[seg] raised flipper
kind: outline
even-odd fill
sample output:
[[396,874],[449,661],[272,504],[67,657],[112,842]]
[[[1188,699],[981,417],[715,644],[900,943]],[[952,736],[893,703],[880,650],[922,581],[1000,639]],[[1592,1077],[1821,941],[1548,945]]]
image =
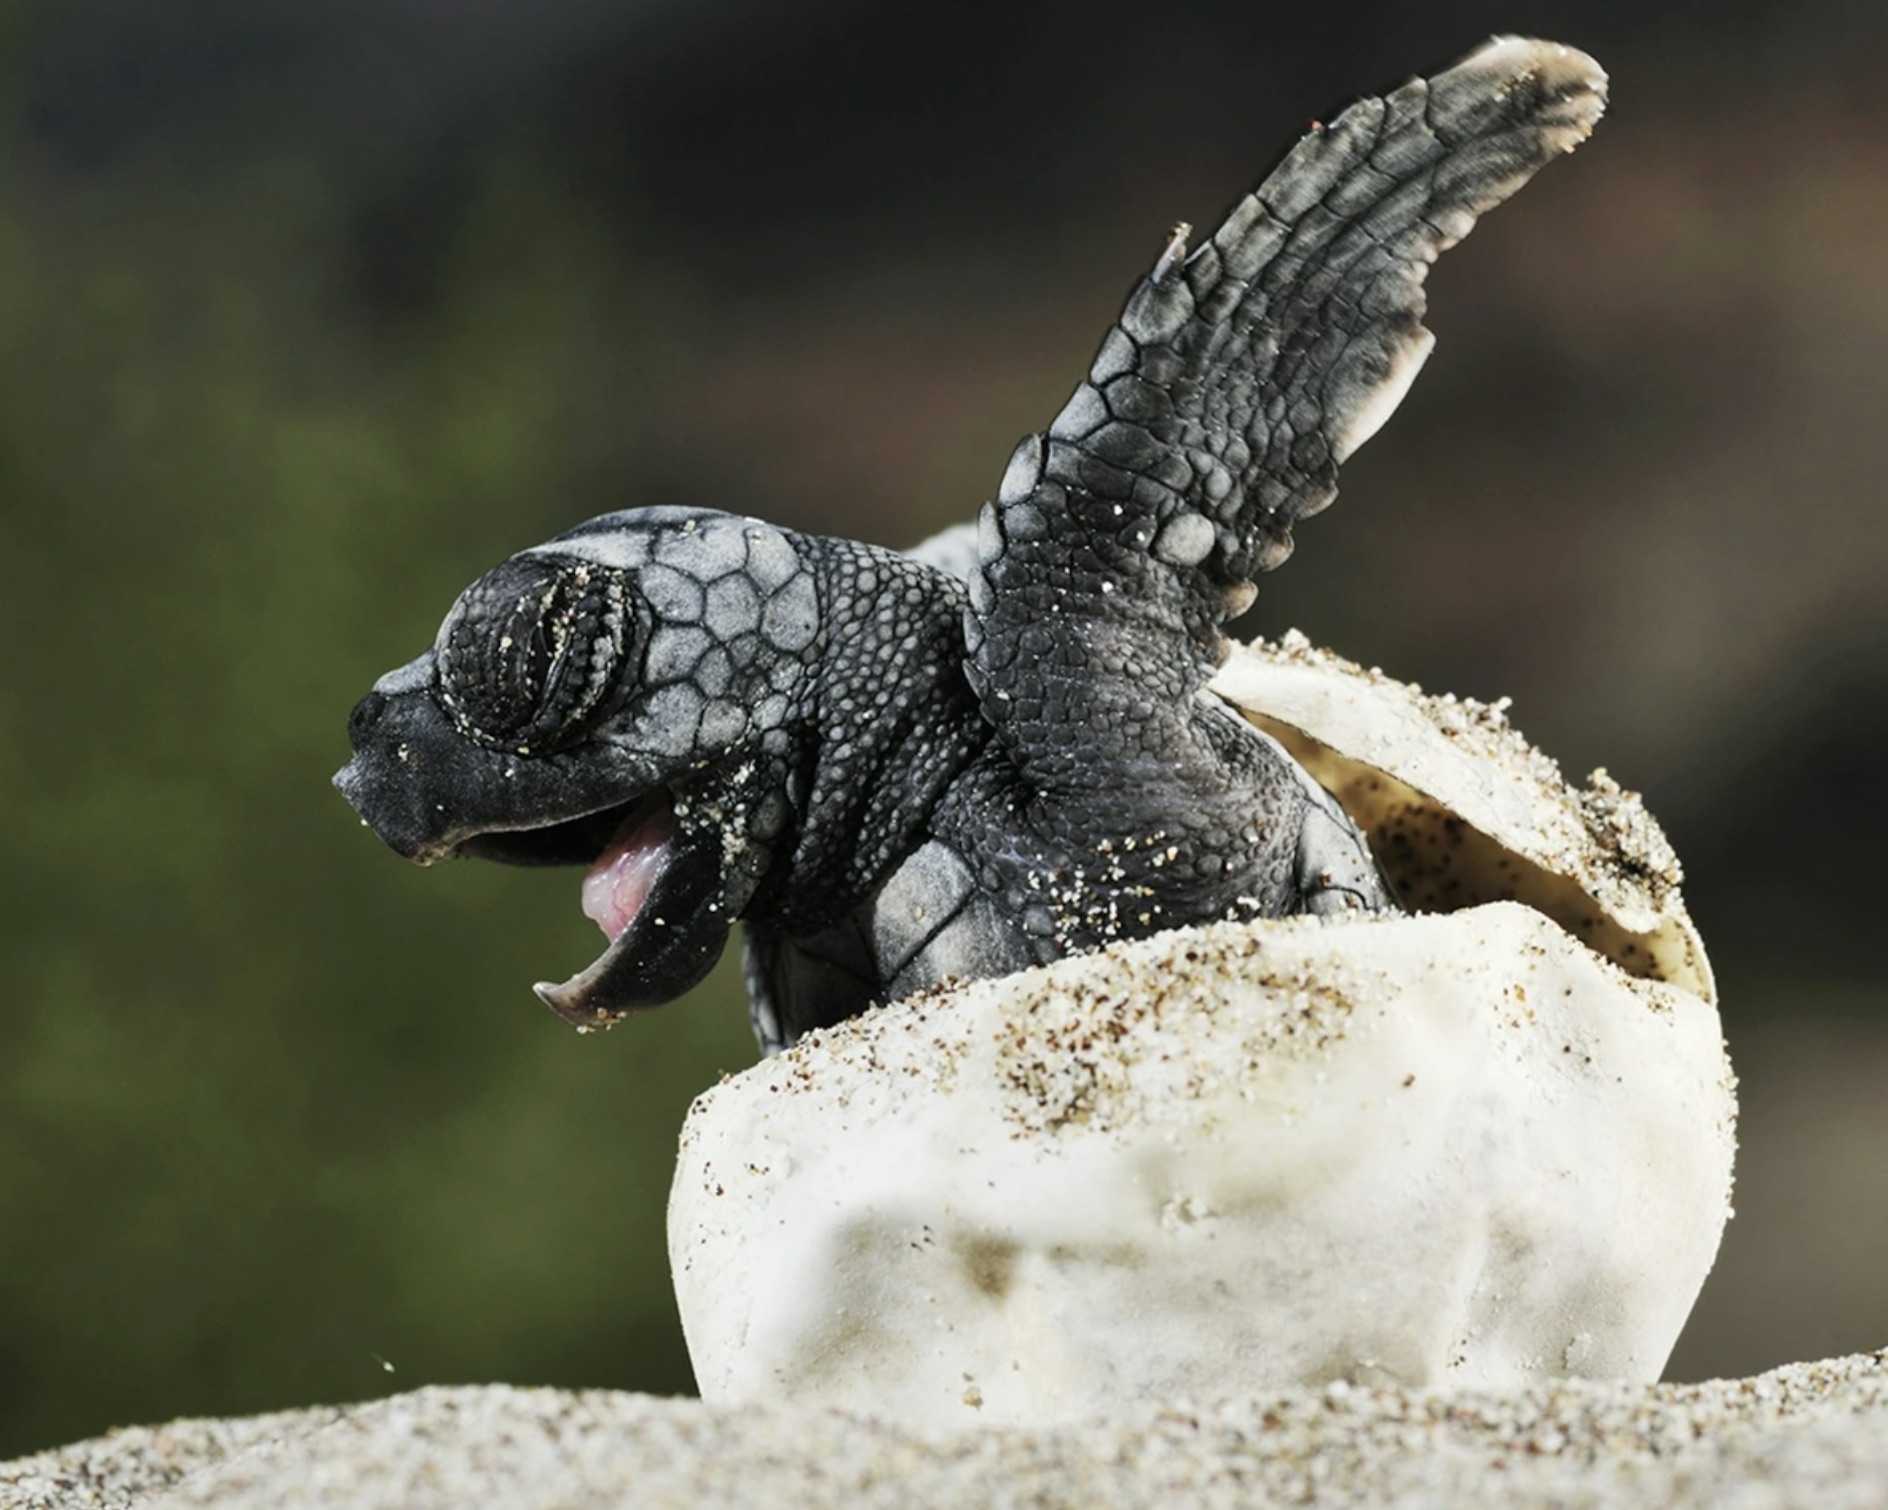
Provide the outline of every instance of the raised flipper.
[[1133,744],[1173,751],[1191,700],[1220,660],[1219,625],[1250,602],[1253,578],[1290,554],[1292,525],[1333,500],[1338,465],[1384,423],[1429,353],[1423,282],[1431,262],[1542,166],[1582,142],[1603,110],[1605,75],[1586,54],[1553,44],[1504,37],[1433,78],[1354,104],[1328,126],[1316,126],[1202,246],[1186,254],[1182,231],[1135,290],[1083,383],[1047,432],[1020,445],[980,523],[979,568],[969,576],[968,667],[987,714],[1020,770],[1040,790],[1093,763],[1082,755],[1097,729],[1138,728]]
[[634,510],[602,517],[502,563],[460,598],[431,649],[377,683],[351,720],[355,755],[336,782],[390,846],[423,863],[462,853],[521,863],[586,863],[585,901],[612,941],[594,966],[542,995],[574,1023],[598,1027],[675,995],[707,971],[737,918],[745,924],[756,1028],[764,1048],[950,977],[987,977],[1121,937],[1227,917],[1382,910],[1392,904],[1360,832],[1285,750],[1207,692],[1223,621],[1288,549],[1293,523],[1331,500],[1338,463],[1390,413],[1427,350],[1421,282],[1432,259],[1545,162],[1583,137],[1600,111],[1603,76],[1580,53],[1504,40],[1431,80],[1361,103],[1312,136],[1191,256],[1177,233],[1050,431],[1019,448],[967,554],[960,534],[937,538],[909,557],[705,510]]

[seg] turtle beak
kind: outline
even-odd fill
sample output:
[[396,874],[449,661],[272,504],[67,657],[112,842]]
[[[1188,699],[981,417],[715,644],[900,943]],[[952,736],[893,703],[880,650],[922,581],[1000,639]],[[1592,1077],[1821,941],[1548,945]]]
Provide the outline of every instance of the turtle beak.
[[[706,816],[677,821],[672,791],[639,761],[527,759],[468,745],[424,690],[386,694],[376,689],[357,704],[350,726],[355,753],[332,783],[383,841],[399,855],[421,865],[463,855],[518,865],[587,865],[583,901],[612,941],[597,960],[566,982],[537,986],[538,996],[581,1031],[601,1028],[680,996],[704,977],[721,954],[742,900],[728,892],[740,879],[725,873],[723,836]],[[691,815],[715,805],[691,804]]]
[[354,755],[332,779],[334,786],[382,841],[404,858],[424,866],[463,853],[528,864],[590,863],[621,819],[621,809],[659,784],[650,762],[602,750],[582,760],[529,758],[465,741],[429,693],[418,689],[389,695],[376,688],[357,704],[349,723]]

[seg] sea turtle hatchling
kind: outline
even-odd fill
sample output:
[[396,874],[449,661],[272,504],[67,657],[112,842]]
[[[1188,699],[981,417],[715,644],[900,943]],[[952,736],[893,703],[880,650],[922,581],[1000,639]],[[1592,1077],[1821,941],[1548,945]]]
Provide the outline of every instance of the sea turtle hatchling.
[[587,867],[583,903],[611,941],[589,969],[538,994],[580,1028],[670,1001],[704,977],[740,919],[756,1037],[769,1053],[813,1030],[952,977],[983,978],[1184,924],[1228,918],[1385,911],[1396,905],[1356,824],[1296,758],[1206,689],[1227,651],[1221,625],[1252,602],[1255,577],[1287,558],[1294,525],[1335,497],[1337,468],[1394,410],[1429,352],[1423,283],[1431,262],[1543,165],[1582,142],[1603,110],[1605,77],[1590,57],[1555,44],[1502,37],[1441,74],[1362,101],[1309,132],[1197,248],[1181,226],[1134,290],[1081,385],[1048,428],[1019,444],[977,526],[906,554],[698,508],[641,508],[599,517],[502,562],[461,594],[426,653],[382,678],[352,712],[353,757],[335,783],[387,845],[420,864],[456,855]]

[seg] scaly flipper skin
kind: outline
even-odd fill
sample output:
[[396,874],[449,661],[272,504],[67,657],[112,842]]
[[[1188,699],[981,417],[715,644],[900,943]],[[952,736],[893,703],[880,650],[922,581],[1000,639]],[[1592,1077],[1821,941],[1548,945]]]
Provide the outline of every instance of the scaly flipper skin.
[[757,1038],[769,1053],[808,1030],[953,976],[992,975],[1120,938],[1217,917],[1391,907],[1363,840],[1341,810],[1282,750],[1204,692],[1223,651],[1221,625],[1251,600],[1253,579],[1289,554],[1293,524],[1332,501],[1338,465],[1389,416],[1429,351],[1422,285],[1429,264],[1544,164],[1582,141],[1603,108],[1604,76],[1588,57],[1551,44],[1500,38],[1445,73],[1355,105],[1306,137],[1197,251],[1177,231],[1055,423],[1017,448],[970,551],[951,533],[907,556],[702,510],[650,509],[607,515],[509,559],[461,595],[430,652],[380,680],[351,721],[355,756],[335,782],[388,844],[420,863],[451,855],[592,866],[585,895],[613,942],[590,969],[539,994],[579,1026],[599,1026],[674,997],[700,979],[742,919]]
[[[1289,846],[1304,810],[1276,752],[1233,735],[1222,710],[1197,698],[1222,658],[1221,624],[1250,603],[1253,578],[1290,554],[1292,525],[1334,499],[1338,465],[1389,417],[1429,352],[1423,282],[1431,262],[1543,165],[1583,141],[1603,106],[1603,75],[1585,55],[1546,44],[1503,38],[1441,75],[1353,105],[1328,127],[1316,127],[1196,252],[1183,256],[1183,230],[1136,289],[1082,384],[1046,433],[1023,441],[980,520],[979,564],[969,577],[970,677],[1006,757],[989,786],[952,815],[966,850],[996,851],[1001,830],[1012,839],[983,877],[1060,949],[1088,947],[1117,932],[1122,907],[1144,928],[1245,911],[1270,916],[1311,906]],[[1075,875],[1052,902],[1029,907],[1030,879],[1050,869]],[[1367,879],[1352,874],[1338,889],[1374,906]]]

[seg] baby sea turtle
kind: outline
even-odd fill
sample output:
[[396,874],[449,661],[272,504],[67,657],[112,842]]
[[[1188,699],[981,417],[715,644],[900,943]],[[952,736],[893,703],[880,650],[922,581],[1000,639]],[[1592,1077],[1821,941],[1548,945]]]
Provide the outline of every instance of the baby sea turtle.
[[1429,351],[1423,282],[1431,262],[1542,166],[1584,140],[1603,108],[1605,77],[1590,57],[1553,44],[1503,37],[1441,74],[1359,102],[1304,137],[1207,240],[1189,252],[1182,226],[1132,293],[1083,382],[1047,430],[1019,444],[977,525],[904,554],[699,508],[645,508],[604,515],[506,560],[461,594],[428,652],[380,679],[351,715],[352,758],[335,783],[386,844],[420,864],[455,855],[588,867],[583,900],[611,941],[589,969],[538,994],[577,1026],[596,1027],[671,999],[702,979],[741,920],[754,1025],[763,1050],[951,977],[982,978],[1179,925],[1227,918],[1392,910],[1395,904],[1356,825],[1282,745],[1206,691],[1227,650],[1221,626],[1252,602],[1255,576],[1287,558],[1293,525],[1335,497],[1337,466],[1393,412]]

